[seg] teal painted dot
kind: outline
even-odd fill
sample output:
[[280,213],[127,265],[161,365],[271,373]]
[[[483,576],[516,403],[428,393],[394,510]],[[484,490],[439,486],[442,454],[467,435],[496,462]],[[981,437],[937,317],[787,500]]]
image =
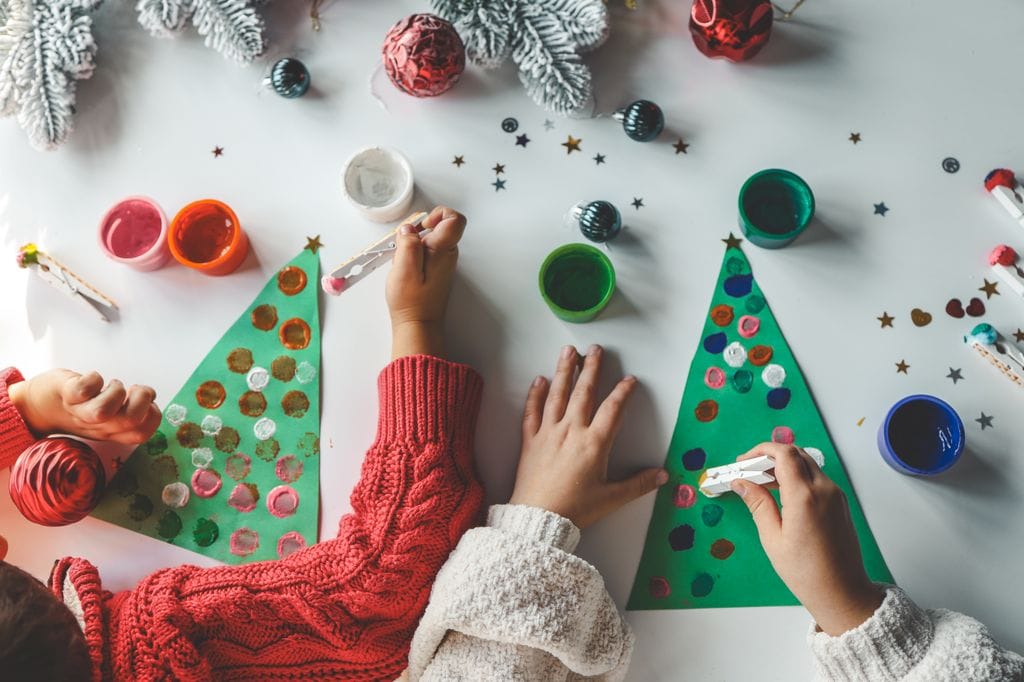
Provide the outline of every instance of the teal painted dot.
[[746,265],[743,259],[734,256],[727,259],[726,264],[726,272],[731,275],[746,273]]
[[735,390],[740,393],[746,393],[750,391],[753,384],[753,376],[751,372],[744,369],[740,369],[735,372],[731,378],[730,383]]
[[157,526],[157,533],[165,539],[170,540],[177,536],[182,531],[182,522],[178,514],[171,510],[166,510],[159,520]]
[[706,526],[712,527],[717,525],[721,520],[724,514],[724,509],[718,504],[709,503],[703,507],[701,512],[702,520]]
[[752,314],[757,314],[765,308],[766,302],[764,298],[757,294],[750,294],[745,301],[745,306],[748,312]]
[[709,574],[705,573],[701,573],[696,576],[691,585],[691,594],[695,597],[705,597],[710,593],[714,585],[714,578]]

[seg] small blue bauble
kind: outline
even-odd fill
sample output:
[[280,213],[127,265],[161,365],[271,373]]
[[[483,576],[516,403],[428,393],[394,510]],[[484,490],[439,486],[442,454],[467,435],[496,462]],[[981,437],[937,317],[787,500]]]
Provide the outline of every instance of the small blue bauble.
[[664,115],[659,106],[649,100],[637,100],[627,107],[616,112],[614,118],[621,121],[627,136],[636,141],[648,142],[656,138],[663,131],[665,122]]
[[311,80],[309,71],[301,61],[293,58],[283,58],[275,63],[270,73],[270,82],[276,93],[285,98],[297,98],[302,96],[308,91]]
[[581,232],[585,238],[593,242],[602,243],[613,239],[619,234],[622,225],[620,213],[614,205],[607,201],[599,200],[588,203],[580,211],[578,219]]

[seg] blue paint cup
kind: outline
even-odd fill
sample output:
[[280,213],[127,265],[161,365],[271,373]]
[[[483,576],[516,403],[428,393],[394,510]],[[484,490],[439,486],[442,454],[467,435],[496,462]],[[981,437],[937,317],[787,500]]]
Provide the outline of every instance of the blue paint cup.
[[957,462],[965,448],[966,440],[963,422],[954,409],[941,399],[928,395],[911,395],[899,401],[891,408],[879,429],[877,438],[879,450],[883,458],[892,468],[901,473],[922,476],[931,476],[947,470]]

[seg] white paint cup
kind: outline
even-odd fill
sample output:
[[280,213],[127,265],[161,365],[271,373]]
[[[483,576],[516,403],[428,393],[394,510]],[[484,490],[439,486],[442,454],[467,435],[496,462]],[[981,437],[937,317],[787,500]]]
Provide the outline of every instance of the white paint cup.
[[371,221],[382,223],[397,221],[408,214],[413,199],[414,181],[411,165],[405,156],[393,148],[373,146],[358,150],[346,163],[342,172],[342,190],[348,200]]

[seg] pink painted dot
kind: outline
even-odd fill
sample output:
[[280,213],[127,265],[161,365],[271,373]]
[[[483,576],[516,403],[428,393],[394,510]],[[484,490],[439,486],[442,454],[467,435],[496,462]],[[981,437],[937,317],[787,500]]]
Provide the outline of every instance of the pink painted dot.
[[786,426],[778,426],[773,429],[772,434],[772,442],[788,445],[792,445],[795,441],[795,435],[792,429]]
[[221,488],[222,483],[220,475],[215,471],[211,469],[196,469],[191,479],[191,485],[196,495],[203,498],[210,498],[217,494]]
[[674,495],[674,503],[677,508],[689,508],[693,506],[697,498],[696,490],[693,486],[686,484],[681,484],[676,487]]
[[245,513],[250,512],[256,508],[259,497],[258,489],[256,485],[251,483],[238,483],[234,488],[228,498],[228,504],[239,511]]
[[656,599],[663,599],[669,597],[671,594],[671,588],[667,580],[663,577],[659,576],[655,576],[650,579],[649,584],[649,591],[652,597]]
[[751,338],[758,333],[760,326],[760,322],[758,318],[750,315],[744,315],[739,320],[737,325],[739,334],[744,338]]
[[301,476],[303,472],[303,463],[293,455],[286,455],[277,461],[275,470],[277,478],[286,483],[291,483],[297,481]]
[[225,466],[225,471],[227,475],[236,480],[241,480],[249,475],[251,467],[251,458],[243,453],[236,453],[227,458]]
[[277,544],[277,552],[279,557],[283,559],[293,553],[306,547],[306,541],[297,531],[291,531],[281,536]]
[[722,388],[726,382],[726,376],[723,370],[717,367],[709,367],[704,378],[705,383],[709,388],[716,389]]
[[248,556],[255,552],[259,546],[259,537],[257,532],[251,529],[243,527],[233,532],[230,538],[230,549],[231,553],[237,556]]
[[276,517],[280,518],[284,518],[294,514],[299,504],[299,495],[294,489],[286,485],[274,487],[267,496],[267,507],[269,512]]

